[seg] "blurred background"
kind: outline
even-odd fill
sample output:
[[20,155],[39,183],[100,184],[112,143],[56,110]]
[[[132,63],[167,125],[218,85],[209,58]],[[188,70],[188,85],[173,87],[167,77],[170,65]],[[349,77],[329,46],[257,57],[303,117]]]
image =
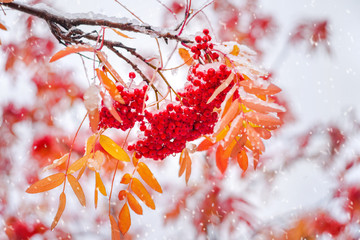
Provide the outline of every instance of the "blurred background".
[[[185,27],[183,35],[192,38],[206,27],[217,42],[236,41],[257,51],[257,63],[271,74],[273,82],[283,89],[276,100],[288,110],[281,117],[285,124],[265,143],[266,150],[256,171],[250,169],[244,174],[234,161],[223,175],[209,162],[215,161],[210,153],[193,153],[193,172],[187,187],[183,178],[178,178],[178,156],[166,158],[162,163],[149,160],[148,164],[164,190],[163,194],[152,193],[157,207],[155,211],[145,209],[142,216],[132,214],[132,225],[126,239],[360,239],[360,120],[359,82],[360,42],[360,2],[355,0],[250,1],[242,0],[197,1],[191,1],[193,13],[197,13]],[[74,134],[86,112],[82,101],[84,92],[93,73],[91,60],[82,61],[77,55],[70,56],[49,65],[49,58],[62,47],[51,34],[45,22],[25,14],[4,7],[0,21],[8,30],[0,30],[1,49],[0,66],[0,227],[6,231],[0,233],[1,239],[108,239],[111,233],[107,215],[107,197],[100,198],[98,209],[94,211],[93,198],[94,175],[89,174],[81,181],[89,204],[86,208],[80,206],[75,196],[69,192],[66,210],[55,231],[51,232],[49,227],[57,209],[59,189],[42,194],[31,195],[24,192],[28,186],[50,173],[42,173],[42,168],[68,151]],[[189,1],[125,0],[120,2],[143,21],[154,26],[174,29],[184,18],[185,8]],[[92,12],[116,17],[135,18],[132,14],[115,1],[51,1],[23,1],[23,3],[43,8],[51,8],[70,15]],[[119,39],[126,44],[135,48],[149,59],[158,55],[156,42],[150,37],[126,32],[132,39]],[[187,71],[185,67],[167,73],[167,77],[177,89],[183,88]],[[75,144],[74,155],[82,156],[84,143],[90,132],[85,123]],[[126,77],[131,70],[128,65],[109,55],[118,71]],[[109,186],[114,165],[110,161],[103,171],[105,185]],[[164,60],[170,55],[176,44],[160,42]],[[175,53],[168,63],[168,67],[182,64],[181,58]],[[112,200],[115,209],[120,209],[116,193]],[[119,175],[115,182],[115,193],[121,188]],[[113,135],[123,140],[125,134],[114,131]],[[109,32],[109,37],[120,38]]]

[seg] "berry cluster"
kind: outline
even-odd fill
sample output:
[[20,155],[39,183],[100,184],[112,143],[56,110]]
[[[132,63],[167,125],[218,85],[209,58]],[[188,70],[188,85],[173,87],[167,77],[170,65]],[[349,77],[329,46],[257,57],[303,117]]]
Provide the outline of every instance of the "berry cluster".
[[193,54],[194,52],[193,59],[200,59],[198,58],[202,55],[202,51],[207,54],[208,58],[209,57],[214,61],[218,59],[219,58],[219,54],[211,50],[213,49],[213,44],[211,43],[210,42],[212,38],[211,37],[209,34],[209,30],[208,29],[204,29],[203,32],[205,36],[201,37],[202,36],[197,36],[196,35],[195,40],[197,44],[191,47],[191,51]]
[[213,130],[214,126],[218,119],[218,114],[213,111],[215,107],[219,108],[231,86],[229,86],[210,103],[206,103],[217,87],[230,75],[231,71],[223,64],[212,64],[218,67],[218,70],[211,68],[199,72],[199,64],[193,67],[191,73],[187,79],[191,84],[187,85],[184,92],[177,93],[182,97],[182,102],[178,101],[175,105],[171,104],[167,105],[166,109],[154,114],[146,111],[145,114],[146,121],[141,122],[140,130],[144,132],[144,138],[140,140],[135,144],[128,147],[129,152],[135,150],[138,157],[143,156],[157,160],[161,160],[171,154],[180,152],[186,147],[186,142],[194,140],[205,134],[210,134]]
[[[188,83],[184,90],[177,93],[182,99],[176,98],[176,103],[170,103],[165,108],[154,113],[145,110],[143,116],[141,113],[146,89],[145,86],[142,90],[136,89],[133,92],[125,91],[121,85],[117,87],[121,95],[125,101],[124,105],[114,101],[113,105],[124,122],[117,122],[105,106],[100,113],[101,119],[99,127],[112,127],[119,128],[123,130],[133,127],[136,121],[140,121],[140,129],[143,133],[143,137],[137,140],[135,144],[127,146],[129,151],[135,151],[137,158],[146,157],[157,160],[161,160],[173,153],[180,153],[186,146],[186,142],[194,140],[213,131],[214,126],[218,119],[218,113],[214,112],[214,108],[219,108],[227,93],[231,89],[232,83],[224,90],[211,102],[207,104],[208,100],[214,92],[232,72],[225,65],[218,62],[219,55],[214,51],[208,29],[203,30],[204,36],[196,36],[195,40],[197,44],[192,47],[193,58],[204,64],[199,64],[192,66],[187,77]],[[130,73],[128,78],[133,79],[135,73]]]
[[100,117],[99,128],[119,128],[124,131],[134,126],[135,122],[143,120],[143,115],[142,113],[145,94],[147,89],[146,85],[142,88],[136,88],[132,90],[125,90],[122,85],[118,85],[117,88],[121,96],[125,102],[125,105],[115,101],[113,101],[113,106],[116,110],[120,117],[122,122],[117,121],[112,115],[108,109],[102,103],[102,108],[100,112]]

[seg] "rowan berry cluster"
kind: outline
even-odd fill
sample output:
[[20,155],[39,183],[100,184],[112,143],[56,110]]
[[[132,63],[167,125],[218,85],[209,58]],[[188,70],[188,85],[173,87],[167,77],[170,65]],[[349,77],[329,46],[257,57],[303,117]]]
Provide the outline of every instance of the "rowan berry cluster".
[[[133,127],[136,121],[140,121],[140,130],[144,134],[133,144],[128,146],[128,151],[135,151],[136,157],[141,158],[142,156],[156,160],[161,160],[173,153],[180,153],[186,146],[186,142],[194,140],[213,131],[214,126],[218,119],[218,114],[214,109],[219,108],[227,93],[231,88],[233,84],[231,84],[224,90],[211,102],[207,103],[208,100],[216,90],[231,73],[227,66],[218,62],[219,55],[214,51],[209,32],[206,28],[203,32],[204,36],[196,36],[195,40],[197,44],[191,47],[194,59],[199,59],[199,63],[191,67],[187,79],[188,83],[184,90],[179,92],[175,102],[169,104],[163,109],[153,113],[146,110],[142,116],[142,109],[146,87],[142,89],[136,89],[132,92],[124,90],[122,86],[117,87],[121,95],[125,101],[125,105],[114,101],[113,105],[123,122],[119,122],[114,118],[106,107],[102,107],[100,115],[101,119],[99,126],[100,128],[109,127],[119,128],[123,130]],[[128,75],[132,79],[133,75],[132,73]]]
[[206,53],[208,57],[209,57],[214,61],[218,59],[219,58],[219,54],[213,51],[212,52],[213,46],[212,42],[211,44],[210,42],[212,38],[211,37],[209,34],[209,30],[208,29],[204,29],[203,32],[205,36],[202,37],[198,35],[198,36],[195,37],[195,40],[197,44],[191,47],[191,52],[194,53],[193,58],[194,59],[199,59],[199,58],[202,54],[202,52]]
[[229,86],[210,103],[206,103],[215,90],[231,73],[224,64],[217,64],[218,70],[211,68],[202,71],[198,71],[199,65],[193,67],[191,73],[187,78],[190,83],[183,92],[178,93],[182,98],[181,102],[178,100],[176,104],[169,104],[165,109],[154,114],[146,111],[144,120],[140,126],[140,130],[144,132],[144,138],[129,146],[127,150],[131,151],[135,150],[138,158],[143,156],[157,160],[161,160],[171,154],[180,152],[186,147],[186,142],[194,140],[205,134],[210,134],[213,130],[214,126],[218,119],[218,114],[213,111],[215,107],[219,108],[227,93],[230,89],[231,85]]
[[118,85],[117,88],[119,92],[125,103],[126,104],[122,104],[116,101],[113,101],[113,106],[121,118],[122,122],[117,121],[103,103],[100,113],[100,117],[99,128],[115,128],[120,129],[124,131],[128,129],[133,127],[137,121],[143,121],[143,115],[142,113],[145,94],[148,86],[145,85],[143,88],[127,89],[125,90],[122,85]]

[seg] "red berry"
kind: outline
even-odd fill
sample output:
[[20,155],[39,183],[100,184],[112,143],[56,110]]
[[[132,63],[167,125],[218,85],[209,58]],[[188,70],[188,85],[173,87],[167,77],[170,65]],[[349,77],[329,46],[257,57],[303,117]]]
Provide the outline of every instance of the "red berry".
[[208,29],[204,29],[203,32],[206,36],[207,35],[209,34],[209,30]]
[[137,76],[136,75],[134,72],[130,72],[129,74],[129,78],[132,79],[133,79]]

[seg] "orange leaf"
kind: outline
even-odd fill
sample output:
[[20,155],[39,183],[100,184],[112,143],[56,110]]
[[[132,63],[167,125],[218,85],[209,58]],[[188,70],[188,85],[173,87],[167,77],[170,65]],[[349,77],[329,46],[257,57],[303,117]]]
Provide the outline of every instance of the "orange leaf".
[[238,56],[240,51],[239,47],[236,45],[234,45],[232,51],[229,53],[235,56]]
[[125,37],[123,38],[133,39],[135,38],[131,37],[130,37],[117,30],[118,29],[111,28],[114,32],[120,36]]
[[237,100],[234,100],[226,113],[222,118],[219,123],[218,123],[216,127],[216,131],[214,131],[214,135],[216,135],[226,127],[235,117],[238,114],[239,110],[239,99],[235,99]]
[[112,238],[110,239],[114,240],[118,240],[122,239],[120,237],[120,232],[119,227],[115,219],[112,215],[109,215],[109,217],[111,225],[111,234]]
[[135,151],[132,158],[132,163],[135,168],[138,164],[139,160],[136,158],[135,153]]
[[14,1],[15,0],[0,0],[0,3],[10,3]]
[[111,65],[108,61],[106,57],[102,52],[98,51],[96,52],[98,59],[103,63],[105,67],[116,81],[120,82],[123,86],[127,86],[120,76]]
[[121,201],[125,199],[127,195],[127,192],[129,191],[125,190],[121,190],[118,195],[118,199]]
[[50,62],[52,62],[56,61],[61,58],[70,54],[75,53],[87,51],[90,52],[94,52],[95,50],[92,46],[86,45],[70,45],[54,54],[50,60]]
[[188,152],[187,150],[187,155],[185,159],[186,161],[186,167],[185,180],[187,185],[188,183],[188,181],[190,177],[192,168],[191,169],[192,165],[192,162]]
[[248,137],[249,140],[251,144],[254,148],[259,150],[263,152],[264,150],[265,152],[265,147],[261,139],[259,134],[248,124],[247,123],[246,129]]
[[125,102],[121,96],[114,82],[109,79],[104,72],[97,68],[95,70],[100,81],[105,88],[109,93],[112,98],[116,101],[122,104],[125,104]]
[[245,99],[242,99],[242,103],[248,108],[254,110],[258,112],[264,113],[273,112],[284,112],[284,109],[280,106],[274,103],[270,103],[273,105],[271,107],[268,102],[262,101],[257,99],[257,101],[249,101]]
[[[98,198],[98,190],[96,186],[95,186],[94,196],[94,200],[95,210],[97,208]],[[94,184],[96,185],[96,183]]]
[[249,79],[248,80],[242,81],[240,81],[240,85],[243,86],[244,90],[249,93],[251,94],[262,95],[273,95],[280,92],[281,90],[280,88],[275,85],[270,83],[269,86],[268,86],[265,88],[262,86],[255,84],[255,82]]
[[77,178],[78,182],[79,180],[83,174],[86,168],[86,166],[83,166],[79,172]]
[[67,153],[60,158],[53,161],[53,163],[45,167],[42,171],[44,172],[46,171],[57,167],[64,163],[68,158],[69,157],[69,153]]
[[234,78],[234,74],[232,71],[231,73],[227,79],[217,88],[215,90],[210,98],[208,99],[207,104],[208,104],[214,100],[222,91],[228,87],[233,80]]
[[241,150],[237,155],[237,161],[240,167],[243,171],[246,171],[248,167],[248,158],[246,153],[245,150]]
[[240,115],[239,115],[232,121],[230,129],[227,134],[224,140],[224,148],[227,148],[230,144],[238,135],[243,134],[244,130],[243,123],[243,117]]
[[137,178],[133,178],[131,185],[131,188],[134,193],[150,208],[153,209],[155,209],[155,204],[149,193],[144,186]]
[[122,234],[125,234],[129,229],[131,225],[131,221],[129,208],[127,204],[128,203],[125,203],[121,210],[119,214],[119,228]]
[[187,161],[185,159],[188,154],[187,150],[185,147],[181,153],[179,160],[180,169],[179,170],[179,177],[182,176],[182,175],[184,172],[186,168],[186,163]]
[[97,172],[95,172],[96,180],[96,188],[99,190],[102,195],[107,196],[105,187],[102,181],[99,173]]
[[189,51],[183,48],[179,48],[179,54],[180,56],[186,64],[190,66],[191,64],[192,66],[193,61],[194,61],[190,55]]
[[236,142],[236,143],[231,152],[230,156],[234,159],[236,158],[238,153],[242,150],[244,146],[247,141],[247,136],[245,132],[244,132],[240,138],[238,140],[237,138],[233,140]]
[[208,138],[206,136],[205,139],[197,146],[196,150],[198,151],[202,151],[207,150],[212,146],[216,143],[214,143]]
[[48,191],[56,187],[57,187],[63,183],[65,179],[65,174],[63,173],[57,173],[52,175],[38,181],[31,185],[26,191],[28,193],[38,193]]
[[100,94],[103,100],[105,106],[109,111],[111,114],[117,121],[122,122],[123,122],[121,118],[118,113],[113,106],[111,101],[109,100],[111,99],[106,98],[105,94],[102,92],[100,92]]
[[72,163],[68,169],[67,173],[70,174],[71,174],[81,169],[86,165],[87,161],[91,156],[92,158],[92,154],[89,154],[77,160],[73,163]]
[[126,152],[110,138],[104,135],[100,135],[100,141],[99,139],[100,144],[104,149],[107,152],[113,157],[118,160],[128,162],[130,162],[130,158]]
[[216,164],[218,168],[221,172],[223,175],[226,170],[228,165],[228,158],[224,157],[225,150],[224,150],[222,145],[220,143],[219,145],[216,152]]
[[97,132],[98,126],[100,120],[100,116],[99,109],[97,108],[93,110],[88,112],[88,114],[90,125],[91,130],[93,133]]
[[160,185],[156,179],[153,174],[145,163],[141,162],[138,164],[137,171],[141,177],[151,188],[160,193],[162,193],[162,189]]
[[257,166],[258,166],[260,154],[259,150],[255,150],[257,151],[253,151],[253,158],[254,170],[256,170]]
[[139,215],[142,215],[143,213],[142,207],[141,206],[137,200],[135,198],[130,192],[127,192],[127,199],[130,207],[133,211]]
[[132,176],[128,173],[124,174],[120,183],[125,184],[129,184],[131,180]]
[[63,212],[65,208],[66,202],[66,196],[64,192],[63,191],[60,195],[59,200],[59,206],[55,217],[51,225],[51,230],[53,230],[56,226],[58,223],[59,219],[60,219]]
[[68,173],[67,177],[71,187],[76,195],[81,205],[85,207],[86,205],[86,199],[82,188],[79,182],[78,181],[73,175],[69,174]]
[[97,140],[97,136],[98,135],[94,134],[89,137],[88,138],[86,141],[85,154],[86,155],[90,154],[93,150],[95,146],[96,138]]
[[282,122],[279,118],[266,114],[259,113],[251,111],[251,112],[244,113],[247,120],[257,125],[260,125],[265,127],[266,128],[274,128],[279,127],[282,123]]
[[268,130],[260,127],[256,127],[254,128],[257,133],[258,133],[260,137],[264,139],[268,139],[271,138],[271,132]]
[[1,23],[0,24],[0,29],[5,30],[6,32],[7,28]]

